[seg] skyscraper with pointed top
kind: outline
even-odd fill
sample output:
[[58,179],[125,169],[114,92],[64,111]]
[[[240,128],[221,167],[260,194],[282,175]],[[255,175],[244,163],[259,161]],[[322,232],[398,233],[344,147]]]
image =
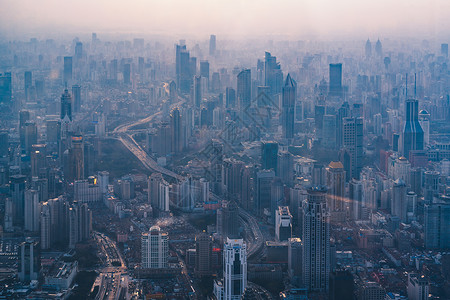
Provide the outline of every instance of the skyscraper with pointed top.
[[378,39],[375,45],[375,52],[377,56],[381,57],[382,55],[382,45],[380,40]]
[[424,132],[419,122],[418,105],[418,100],[410,99],[406,101],[405,109],[406,107],[406,118],[404,127],[403,132],[403,155],[409,159],[410,151],[417,150],[424,150]]
[[370,41],[369,38],[366,42],[365,47],[365,54],[366,58],[370,58],[372,54],[372,46]]
[[296,87],[296,83],[289,74],[288,74],[284,85],[282,89],[282,128],[283,138],[290,139],[294,138],[294,115],[295,107]]

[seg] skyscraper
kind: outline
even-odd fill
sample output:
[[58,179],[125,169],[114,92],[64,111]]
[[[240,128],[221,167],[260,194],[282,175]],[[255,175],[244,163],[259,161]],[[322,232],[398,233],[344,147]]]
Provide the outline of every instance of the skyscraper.
[[189,93],[191,87],[194,74],[192,74],[191,62],[190,57],[189,51],[187,51],[185,45],[176,45],[176,66],[177,86],[181,92],[186,94]]
[[251,102],[251,71],[250,69],[246,69],[242,71],[237,75],[237,98],[239,106],[239,108],[241,111],[250,106]]
[[182,119],[180,110],[177,107],[173,108],[170,114],[171,126],[172,135],[171,133],[172,141],[172,151],[176,153],[180,153],[183,149],[183,144],[184,146],[183,140]]
[[72,86],[73,104],[73,112],[76,113],[80,112],[81,108],[81,89],[80,85],[74,85]]
[[336,64],[330,64],[329,67],[329,95],[331,96],[342,97],[343,92],[342,81],[342,63],[338,63]]
[[289,211],[289,207],[287,206],[279,206],[276,212],[275,217],[275,236],[278,242],[279,241],[288,241],[292,236],[292,216]]
[[27,190],[25,193],[25,202],[24,206],[25,218],[25,230],[33,232],[39,232],[39,217],[40,213],[39,194],[37,190]]
[[263,141],[261,147],[262,152],[261,157],[262,161],[261,162],[262,168],[267,170],[271,169],[275,171],[277,171],[278,165],[278,143],[273,141]]
[[403,143],[403,155],[409,159],[410,151],[417,150],[424,150],[424,133],[422,128],[419,122],[418,107],[418,100],[410,99],[406,101],[406,118],[403,130],[403,137],[402,135]]
[[359,179],[362,167],[363,151],[363,118],[344,118],[343,123],[343,148],[340,155],[341,159],[339,160],[343,163],[344,169],[346,172],[346,179],[349,180],[353,178]]
[[26,101],[30,99],[30,94],[29,96],[30,89],[32,86],[32,72],[30,71],[26,71],[24,74],[24,88]]
[[200,61],[200,76],[206,78],[209,82],[210,74],[210,66],[208,61]]
[[211,56],[215,55],[216,49],[216,37],[215,35],[211,35],[210,37],[209,48],[209,53]]
[[450,199],[445,196],[441,196],[441,199],[436,199],[433,203],[425,204],[424,209],[424,235],[425,233],[424,241],[425,247],[429,249],[441,249],[450,247],[450,229],[448,225],[448,221],[450,218]]
[[366,41],[365,48],[365,54],[366,58],[370,58],[372,54],[372,45],[369,39]]
[[0,74],[0,104],[10,104],[12,100],[12,85],[11,74],[12,73],[8,72],[6,73]]
[[382,45],[380,40],[378,39],[375,46],[375,50],[376,54],[378,57],[382,57],[382,53],[383,53],[382,49]]
[[303,272],[303,285],[311,291],[327,291],[329,286],[330,260],[330,217],[325,199],[326,190],[319,187],[308,188],[308,198],[303,204],[302,212],[303,216],[303,258],[302,262]]
[[40,249],[39,242],[29,239],[25,240],[27,241],[21,243],[18,252],[18,273],[20,281],[24,282],[28,282],[32,280],[38,280],[40,269]]
[[241,239],[231,239],[227,238],[223,251],[224,259],[223,275],[224,277],[224,285],[223,300],[240,300],[247,286],[247,248],[245,242]]
[[76,42],[75,49],[75,56],[76,60],[78,60],[82,59],[83,55],[83,46],[82,42]]
[[264,71],[264,85],[269,87],[269,93],[271,97],[277,94],[281,93],[282,87],[283,76],[280,63],[278,63],[276,57],[271,55],[269,52],[265,52]]
[[161,268],[167,268],[168,254],[168,234],[161,231],[160,227],[154,226],[150,228],[149,232],[142,234],[141,243],[141,267],[154,269]]
[[72,121],[72,100],[71,96],[68,91],[68,89],[65,89],[64,92],[61,97],[61,112],[60,116],[61,120],[64,120],[66,117],[70,120],[68,121]]
[[207,276],[212,274],[212,249],[213,245],[211,235],[205,232],[203,232],[195,236],[196,254],[195,267],[195,271],[196,275],[200,277],[206,275]]
[[296,90],[296,82],[291,78],[290,74],[288,74],[284,85],[282,89],[282,126],[283,138],[292,139],[294,136],[294,114],[295,110]]
[[341,162],[330,162],[326,171],[327,182],[328,192],[328,204],[331,211],[339,211],[343,212],[345,208],[345,172],[343,166]]
[[131,64],[129,63],[127,63],[123,65],[123,76],[124,84],[131,84]]
[[272,170],[262,170],[256,173],[256,194],[255,205],[255,209],[258,215],[263,215],[265,209],[270,211],[271,205],[271,185],[273,180],[275,176],[275,172]]
[[10,186],[12,199],[13,217],[13,225],[22,227],[24,225],[25,207],[25,197],[26,179],[26,175],[11,175],[10,178]]
[[197,109],[200,108],[200,107],[202,103],[202,85],[201,76],[194,76],[193,99],[193,104]]
[[67,86],[69,86],[71,82],[73,77],[72,72],[73,65],[71,56],[65,56],[64,59],[63,81],[63,83]]

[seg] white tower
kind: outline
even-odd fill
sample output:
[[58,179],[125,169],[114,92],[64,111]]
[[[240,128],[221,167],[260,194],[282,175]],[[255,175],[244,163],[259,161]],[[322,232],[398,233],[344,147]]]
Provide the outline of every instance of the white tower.
[[224,273],[224,300],[235,300],[241,299],[241,297],[244,292],[247,285],[247,252],[246,245],[242,239],[230,239],[228,237],[224,247]]

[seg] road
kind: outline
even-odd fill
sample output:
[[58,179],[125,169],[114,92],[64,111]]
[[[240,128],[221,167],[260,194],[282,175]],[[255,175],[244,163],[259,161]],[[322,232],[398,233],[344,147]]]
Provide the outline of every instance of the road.
[[100,271],[99,277],[96,280],[95,284],[99,285],[99,289],[95,299],[98,300],[107,300],[130,299],[128,292],[128,282],[129,278],[127,274],[127,267],[119,250],[115,242],[105,235],[96,231],[94,234],[95,239],[101,250],[101,253],[105,255],[105,266]]

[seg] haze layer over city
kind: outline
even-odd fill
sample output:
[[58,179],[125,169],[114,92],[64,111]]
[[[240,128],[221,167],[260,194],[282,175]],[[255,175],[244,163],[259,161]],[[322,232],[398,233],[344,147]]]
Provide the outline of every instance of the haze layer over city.
[[197,299],[220,300],[257,299],[403,300],[450,299],[450,81],[449,70],[450,2],[442,0],[428,1],[237,0],[99,1],[1,0],[0,9],[0,299]]

